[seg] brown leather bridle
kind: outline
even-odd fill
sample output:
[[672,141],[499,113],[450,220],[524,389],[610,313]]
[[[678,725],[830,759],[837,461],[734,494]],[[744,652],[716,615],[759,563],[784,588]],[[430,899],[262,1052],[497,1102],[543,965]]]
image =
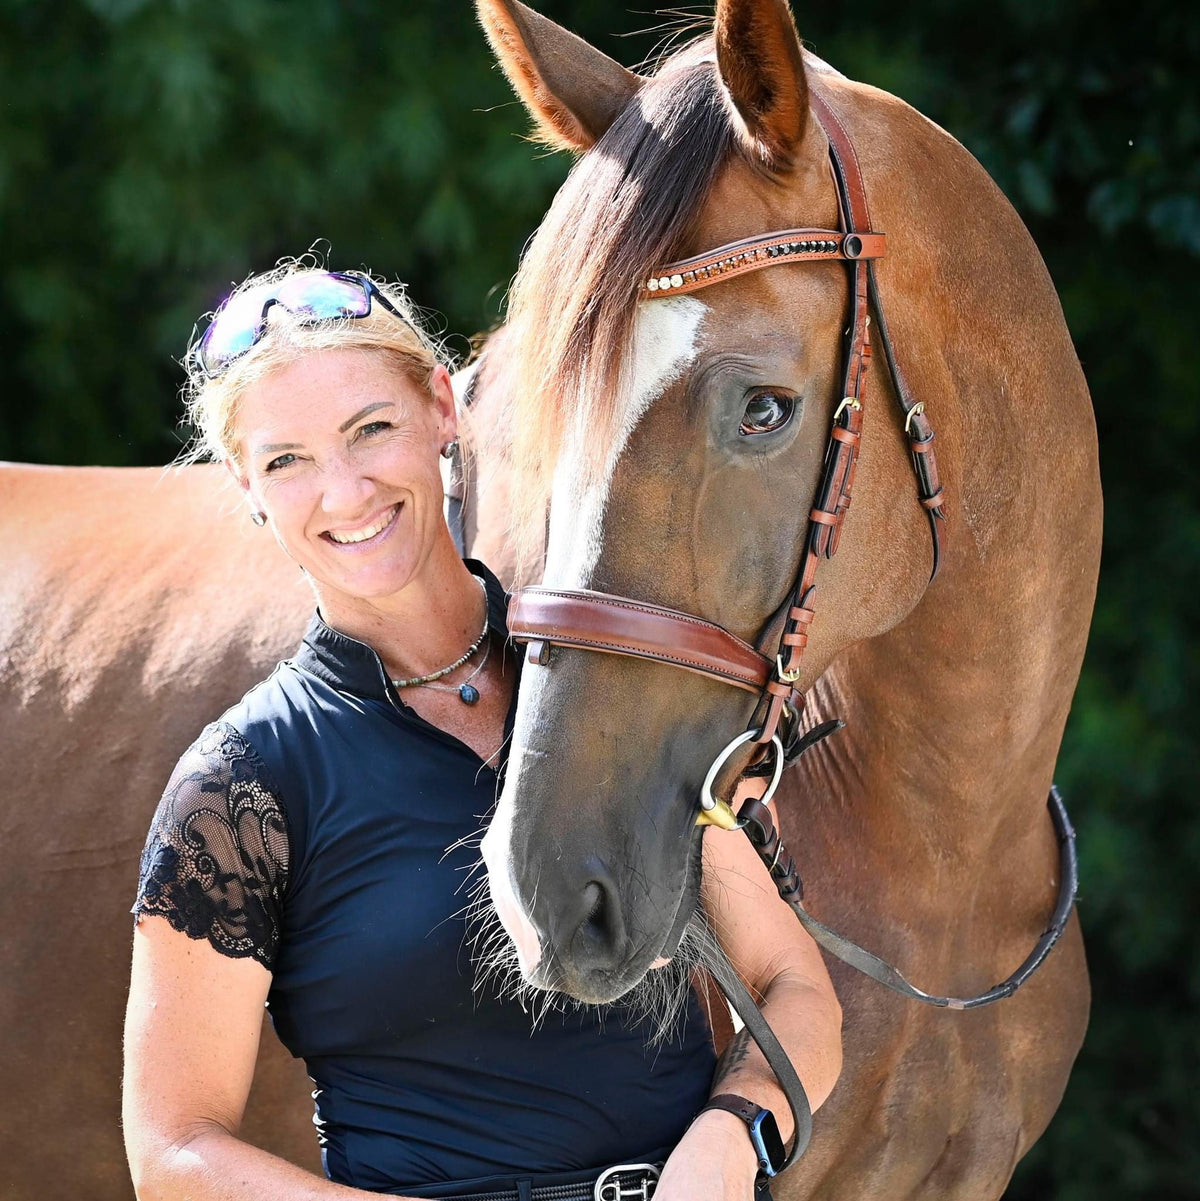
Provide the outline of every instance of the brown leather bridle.
[[[698,672],[761,695],[766,712],[753,723],[753,742],[766,749],[779,735],[784,714],[799,712],[797,684],[814,612],[815,579],[819,563],[835,554],[851,499],[859,450],[871,352],[870,307],[874,303],[878,329],[903,414],[921,504],[928,513],[933,545],[932,580],[940,561],[939,522],[944,519],[944,498],[933,449],[934,432],[921,404],[913,401],[896,364],[873,277],[872,262],[886,253],[886,236],[872,230],[863,179],[854,148],[840,121],[819,95],[810,95],[814,113],[829,139],[831,165],[837,189],[841,230],[790,229],[732,243],[657,270],[642,288],[643,298],[682,295],[755,270],[786,263],[844,261],[851,269],[851,315],[841,400],[834,413],[821,479],[809,517],[806,546],[792,589],[773,658],[712,622],[671,609],[588,590],[527,587],[514,594],[509,609],[509,628],[513,638],[529,642],[529,662],[547,665],[550,645],[561,645],[645,658]],[[797,736],[795,720],[784,733],[790,742]],[[777,618],[767,623],[764,641],[779,624]]]
[[[894,967],[819,921],[805,910],[800,876],[777,831],[768,805],[785,766],[843,723],[829,720],[801,734],[798,680],[814,612],[815,577],[819,563],[835,554],[851,499],[860,441],[871,347],[871,308],[904,421],[919,500],[928,515],[933,550],[930,580],[937,575],[941,555],[939,523],[946,517],[933,448],[934,432],[921,402],[914,402],[895,357],[872,264],[886,253],[886,236],[872,230],[862,175],[855,150],[839,119],[820,95],[810,91],[812,110],[828,138],[841,228],[781,230],[733,243],[661,268],[643,285],[642,298],[681,295],[748,272],[788,262],[847,261],[851,274],[851,314],[842,395],[834,413],[821,477],[809,518],[805,549],[789,598],[773,660],[760,649],[778,623],[780,610],[767,623],[758,648],[700,617],[644,602],[587,590],[527,587],[513,594],[507,619],[512,638],[529,643],[529,662],[548,667],[553,645],[645,658],[693,671],[760,695],[763,718],[730,742],[710,768],[702,789],[699,822],[744,829],[770,873],[780,895],[821,948],[901,995],[931,1005],[961,1010],[981,1007],[1012,995],[1043,963],[1070,919],[1077,890],[1075,834],[1055,787],[1047,800],[1059,845],[1060,885],[1051,920],[1028,956],[1010,976],[985,992],[966,998],[929,994],[915,987]],[[786,1093],[797,1126],[785,1167],[804,1151],[811,1133],[811,1114],[802,1084],[791,1062],[718,945],[713,942],[708,959],[723,991],[763,1051]],[[712,791],[717,772],[734,752],[751,743],[762,748],[743,774],[771,776],[764,795],[744,803],[738,815]]]

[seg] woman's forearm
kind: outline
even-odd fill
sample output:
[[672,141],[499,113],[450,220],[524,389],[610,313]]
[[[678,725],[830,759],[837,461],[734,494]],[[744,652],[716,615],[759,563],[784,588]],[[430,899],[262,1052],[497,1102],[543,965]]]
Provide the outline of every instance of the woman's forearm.
[[361,1201],[378,1198],[378,1194],[337,1184],[307,1171],[243,1141],[217,1125],[207,1125],[184,1139],[131,1155],[137,1201],[330,1201]]
[[[783,973],[775,977],[765,991],[761,1011],[788,1055],[801,1080],[813,1111],[822,1105],[834,1087],[842,1066],[841,1031],[841,1009],[831,988]],[[729,1093],[741,1095],[772,1111],[785,1141],[792,1136],[793,1123],[786,1097],[767,1061],[745,1028],[735,1034],[719,1058],[710,1095]]]

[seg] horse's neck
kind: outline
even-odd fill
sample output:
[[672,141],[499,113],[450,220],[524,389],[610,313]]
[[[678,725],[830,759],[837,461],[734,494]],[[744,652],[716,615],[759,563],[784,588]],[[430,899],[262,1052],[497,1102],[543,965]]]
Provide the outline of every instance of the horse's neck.
[[[810,829],[828,844],[826,861],[904,888],[912,904],[921,905],[926,880],[973,890],[984,874],[1044,899],[1047,878],[1055,874],[1054,839],[1045,801],[1083,655],[1096,586],[1101,514],[1094,423],[1086,388],[1050,278],[1020,220],[961,147],[926,122],[913,122],[904,106],[888,103],[880,112],[897,145],[907,139],[928,158],[930,178],[955,179],[986,221],[990,237],[969,239],[964,255],[939,258],[928,279],[900,255],[881,282],[897,354],[919,398],[929,398],[948,501],[941,573],[907,617],[885,633],[851,647],[834,661],[810,692],[811,721],[843,716],[848,726],[801,761],[784,806],[806,824],[790,826],[799,850]],[[918,223],[929,244],[950,244],[964,218],[952,189],[911,212],[880,166],[873,182],[873,214],[880,228],[903,231]],[[884,501],[875,510],[899,516],[916,503],[908,468],[887,449],[873,464]],[[844,105],[879,108],[877,99],[848,85]],[[875,392],[884,428],[890,387],[880,371]],[[889,161],[864,142],[859,156],[872,163]],[[954,297],[953,307],[930,306],[930,295]],[[820,572],[816,620],[821,621]],[[847,522],[864,519],[852,508]]]
[[950,919],[945,896],[978,897],[980,888],[998,887],[1017,910],[1041,911],[1054,870],[1054,836],[1044,806],[1083,650],[1090,602],[1047,611],[1047,599],[967,564],[967,554],[954,555],[918,607],[892,631],[848,650],[815,683],[808,700],[811,722],[842,717],[847,727],[812,750],[800,763],[785,803],[784,825],[802,866],[815,867],[821,889],[849,871],[864,911],[880,912],[887,895],[915,919],[922,911]]

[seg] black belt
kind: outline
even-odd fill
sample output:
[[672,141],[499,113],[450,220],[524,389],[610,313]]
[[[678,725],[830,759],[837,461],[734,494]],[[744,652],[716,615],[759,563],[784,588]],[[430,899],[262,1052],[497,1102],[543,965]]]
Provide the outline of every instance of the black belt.
[[[407,1196],[422,1198],[442,1198],[451,1201],[652,1201],[662,1164],[628,1163],[611,1166],[600,1172],[580,1173],[576,1179],[552,1178],[556,1182],[540,1184],[533,1178],[500,1178],[493,1184],[477,1185],[470,1191],[455,1191],[459,1186],[448,1184],[413,1191],[405,1190]],[[757,1187],[754,1195],[755,1201],[772,1201],[765,1181]]]
[[539,1183],[537,1178],[512,1177],[473,1183],[468,1191],[461,1185],[448,1184],[413,1191],[405,1190],[407,1196],[452,1199],[456,1201],[648,1201],[652,1198],[662,1164],[633,1162],[612,1166],[603,1170],[541,1178],[545,1183]]

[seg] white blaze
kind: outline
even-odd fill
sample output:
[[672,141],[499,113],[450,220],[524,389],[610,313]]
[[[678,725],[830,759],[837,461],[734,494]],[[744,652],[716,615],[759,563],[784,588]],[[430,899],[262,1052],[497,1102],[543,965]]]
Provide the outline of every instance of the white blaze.
[[[696,358],[698,331],[708,310],[704,304],[689,296],[641,302],[635,322],[629,392],[624,401],[621,422],[598,479],[585,484],[584,460],[588,432],[580,420],[567,434],[553,482],[550,526],[543,582],[548,586],[568,588],[586,587],[602,548],[602,524],[615,468],[634,428],[650,407]],[[513,797],[526,770],[537,771],[536,752],[530,749],[543,707],[542,696],[549,672],[528,666],[522,684],[504,790],[482,845],[493,901],[504,926],[517,948],[521,969],[528,975],[542,957],[538,936],[517,895],[512,869]]]

